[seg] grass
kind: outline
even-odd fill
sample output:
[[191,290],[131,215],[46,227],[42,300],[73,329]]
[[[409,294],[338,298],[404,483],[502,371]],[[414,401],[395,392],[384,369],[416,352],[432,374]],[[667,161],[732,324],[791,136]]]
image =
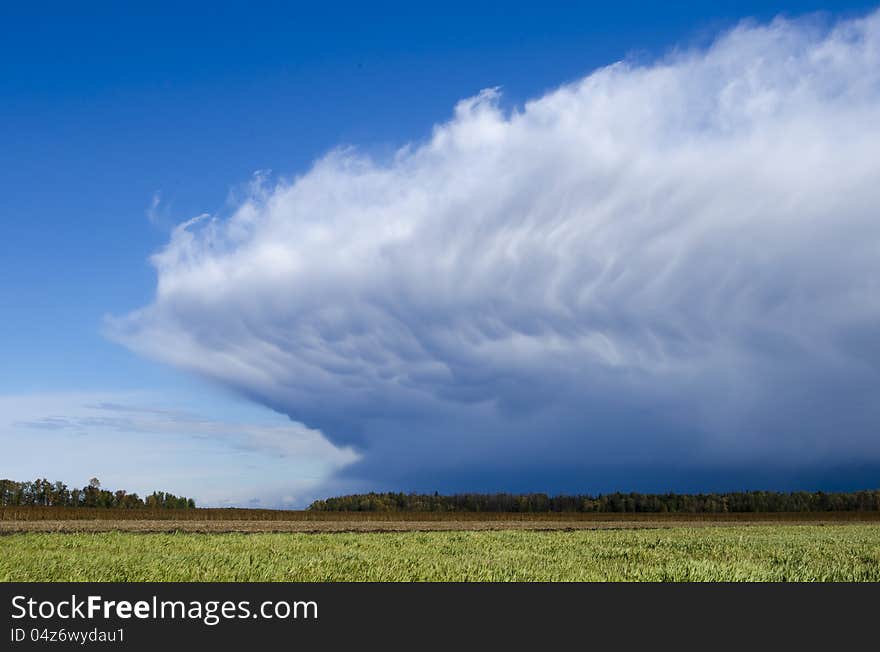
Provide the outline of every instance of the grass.
[[880,581],[880,527],[869,524],[839,525],[760,525],[731,527],[561,531],[557,532],[499,531],[302,534],[144,534],[113,532],[82,534],[32,533],[0,536],[0,580],[7,581]]

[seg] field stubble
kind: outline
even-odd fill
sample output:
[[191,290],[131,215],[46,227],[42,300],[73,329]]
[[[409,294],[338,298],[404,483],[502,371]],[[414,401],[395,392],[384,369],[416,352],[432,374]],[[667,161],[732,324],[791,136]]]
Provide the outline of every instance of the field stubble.
[[438,531],[467,530],[578,530],[725,526],[770,523],[799,524],[880,523],[880,512],[714,513],[587,513],[525,512],[515,513],[491,512],[351,512],[244,509],[122,509],[51,507],[1,507],[0,512],[0,534],[31,532],[92,532],[115,531],[140,532],[243,532],[298,532],[302,533]]

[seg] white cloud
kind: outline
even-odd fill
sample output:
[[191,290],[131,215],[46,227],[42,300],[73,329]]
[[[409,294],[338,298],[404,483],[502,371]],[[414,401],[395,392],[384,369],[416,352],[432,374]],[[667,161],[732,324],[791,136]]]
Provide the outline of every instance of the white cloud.
[[814,21],[745,25],[723,35],[707,50],[681,52],[647,66],[614,64],[508,112],[500,108],[497,89],[463,101],[425,142],[405,146],[389,161],[375,161],[349,149],[333,151],[292,181],[257,185],[232,214],[183,223],[154,259],[159,281],[154,303],[110,324],[111,336],[146,355],[220,382],[323,432],[337,444],[357,444],[365,458],[349,470],[374,486],[432,470],[469,469],[488,476],[501,469],[531,469],[550,478],[562,464],[576,470],[603,466],[849,463],[858,460],[880,464],[880,440],[876,439],[880,308],[880,13],[826,27]]

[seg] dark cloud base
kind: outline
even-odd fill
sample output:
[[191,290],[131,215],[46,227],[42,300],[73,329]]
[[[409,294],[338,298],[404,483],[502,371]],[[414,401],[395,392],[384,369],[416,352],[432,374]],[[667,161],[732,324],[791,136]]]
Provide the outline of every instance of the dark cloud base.
[[348,469],[345,474],[318,491],[316,495],[338,494],[341,487],[345,493],[380,491],[453,494],[470,492],[497,493],[597,494],[619,492],[664,493],[701,493],[761,490],[774,491],[854,491],[880,487],[880,464],[865,464],[814,466],[803,468],[758,467],[738,468],[653,466],[630,467],[528,469],[516,468],[500,469],[474,468],[465,470],[452,468],[427,471],[421,468],[391,473],[386,469],[380,479],[366,480],[357,465]]

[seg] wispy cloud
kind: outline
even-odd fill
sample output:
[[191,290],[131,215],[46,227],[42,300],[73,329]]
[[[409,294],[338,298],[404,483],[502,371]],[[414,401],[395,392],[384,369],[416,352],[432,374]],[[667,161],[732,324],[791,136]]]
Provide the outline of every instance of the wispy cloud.
[[877,392],[880,367],[880,219],[880,13],[827,26],[813,20],[741,25],[704,50],[680,52],[649,65],[614,64],[509,111],[501,110],[496,89],[458,103],[452,118],[387,161],[374,161],[349,149],[332,152],[290,183],[259,184],[231,215],[181,225],[155,258],[159,284],[153,304],[109,325],[113,337],[145,355],[213,379],[363,452],[362,462],[343,469],[339,486],[463,485],[478,477],[505,490],[528,478],[549,489],[600,475],[621,488],[640,484],[635,471],[652,467],[667,487],[675,485],[681,468],[805,468],[821,464],[880,463]]
[[145,212],[147,219],[153,224],[157,224],[161,221],[162,217],[159,210],[161,202],[161,195],[158,191],[153,194],[149,205]]
[[301,424],[290,422],[274,425],[221,421],[178,410],[168,410],[104,402],[96,405],[84,405],[79,408],[80,414],[76,416],[45,416],[29,421],[20,421],[13,423],[16,427],[58,430],[65,429],[84,434],[96,429],[109,430],[123,434],[136,433],[172,434],[225,440],[233,445],[250,450],[257,450],[284,456],[308,455],[323,456],[333,455],[333,462],[342,463],[354,461],[354,456],[349,452],[333,448],[328,444],[319,431],[307,428]]
[[75,484],[94,474],[114,485],[140,491],[160,488],[195,496],[207,504],[244,504],[254,499],[268,506],[278,506],[295,494],[293,502],[301,504],[311,497],[309,491],[323,482],[331,472],[358,459],[350,448],[333,446],[319,432],[293,422],[280,415],[263,414],[254,420],[209,418],[190,410],[162,406],[167,397],[132,394],[47,394],[0,397],[0,439],[7,454],[0,473],[12,477],[50,476]]

